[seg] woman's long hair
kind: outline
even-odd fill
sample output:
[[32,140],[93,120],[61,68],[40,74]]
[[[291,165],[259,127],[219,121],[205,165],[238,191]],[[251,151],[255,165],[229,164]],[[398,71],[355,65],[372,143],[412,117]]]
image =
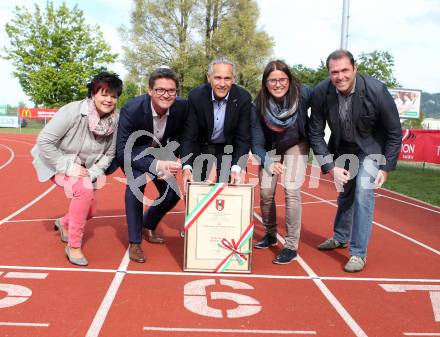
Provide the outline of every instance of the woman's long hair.
[[260,89],[256,97],[256,105],[259,112],[263,115],[265,114],[268,103],[269,98],[271,95],[268,90],[267,85],[267,80],[271,72],[278,70],[284,72],[288,76],[289,80],[289,89],[286,95],[290,103],[288,108],[291,109],[297,100],[299,105],[300,93],[300,82],[298,78],[292,74],[288,66],[284,61],[279,60],[275,60],[268,63],[265,68],[263,73],[262,80],[262,84]]

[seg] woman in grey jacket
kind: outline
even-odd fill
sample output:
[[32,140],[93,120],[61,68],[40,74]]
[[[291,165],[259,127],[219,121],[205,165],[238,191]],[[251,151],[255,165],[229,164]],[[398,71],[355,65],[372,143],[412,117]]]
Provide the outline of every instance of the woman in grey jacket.
[[299,81],[291,72],[287,64],[282,61],[276,60],[268,63],[264,71],[262,79],[262,85],[251,111],[251,150],[261,165],[259,174],[260,184],[260,206],[266,234],[262,240],[256,244],[255,248],[264,249],[277,244],[277,232],[275,194],[278,176],[282,177],[281,182],[283,186],[285,195],[286,227],[285,246],[272,262],[276,264],[287,264],[296,258],[301,226],[301,202],[300,189],[304,180],[309,148],[306,129],[308,122],[307,110],[310,105],[311,88],[301,85]]
[[81,101],[72,102],[62,107],[40,133],[37,139],[37,144],[32,148],[33,163],[40,181],[52,180],[57,185],[63,187],[67,197],[71,199],[68,213],[54,222],[54,229],[60,231],[61,241],[68,243],[65,250],[68,260],[73,264],[83,266],[88,265],[88,260],[84,257],[81,247],[86,220],[92,218],[96,209],[96,190],[105,174],[105,170],[109,167],[115,155],[115,145],[118,116],[115,110],[117,101],[122,92],[122,82],[116,74],[101,72],[92,79],[88,86],[88,98]]

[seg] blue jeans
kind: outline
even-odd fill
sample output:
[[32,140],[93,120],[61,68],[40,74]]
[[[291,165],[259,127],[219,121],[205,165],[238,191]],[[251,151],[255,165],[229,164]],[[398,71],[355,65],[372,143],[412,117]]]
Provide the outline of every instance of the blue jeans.
[[350,256],[359,256],[363,258],[367,257],[367,250],[368,244],[371,234],[374,209],[374,190],[373,185],[378,169],[378,164],[364,154],[358,155],[359,161],[359,168],[356,176],[349,180],[343,187],[343,191],[339,193],[338,200],[338,207],[334,224],[334,239],[343,243],[350,241],[349,248]]

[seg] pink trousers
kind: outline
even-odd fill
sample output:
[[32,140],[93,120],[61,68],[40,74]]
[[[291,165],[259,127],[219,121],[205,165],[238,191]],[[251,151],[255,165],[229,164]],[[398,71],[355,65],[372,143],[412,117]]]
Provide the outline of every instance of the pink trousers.
[[51,179],[55,184],[63,188],[68,198],[71,198],[69,209],[66,215],[61,218],[61,225],[68,231],[69,239],[68,246],[74,248],[80,248],[84,232],[86,221],[90,219],[95,215],[97,202],[96,197],[96,192],[91,181],[88,177],[71,177],[59,174]]

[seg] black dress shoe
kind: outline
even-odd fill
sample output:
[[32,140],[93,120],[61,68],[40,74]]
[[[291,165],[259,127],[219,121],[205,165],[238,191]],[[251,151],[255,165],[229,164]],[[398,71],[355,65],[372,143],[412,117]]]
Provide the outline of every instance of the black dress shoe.
[[276,236],[270,234],[266,234],[261,241],[258,242],[254,247],[258,249],[265,249],[271,246],[273,246],[277,245],[277,240]]
[[294,250],[286,248],[283,248],[283,249],[280,253],[272,262],[276,264],[287,264],[293,261],[297,256],[297,252]]
[[143,263],[145,262],[145,258],[144,253],[142,249],[140,244],[130,244],[129,247],[129,256],[130,260],[135,261],[133,262]]

